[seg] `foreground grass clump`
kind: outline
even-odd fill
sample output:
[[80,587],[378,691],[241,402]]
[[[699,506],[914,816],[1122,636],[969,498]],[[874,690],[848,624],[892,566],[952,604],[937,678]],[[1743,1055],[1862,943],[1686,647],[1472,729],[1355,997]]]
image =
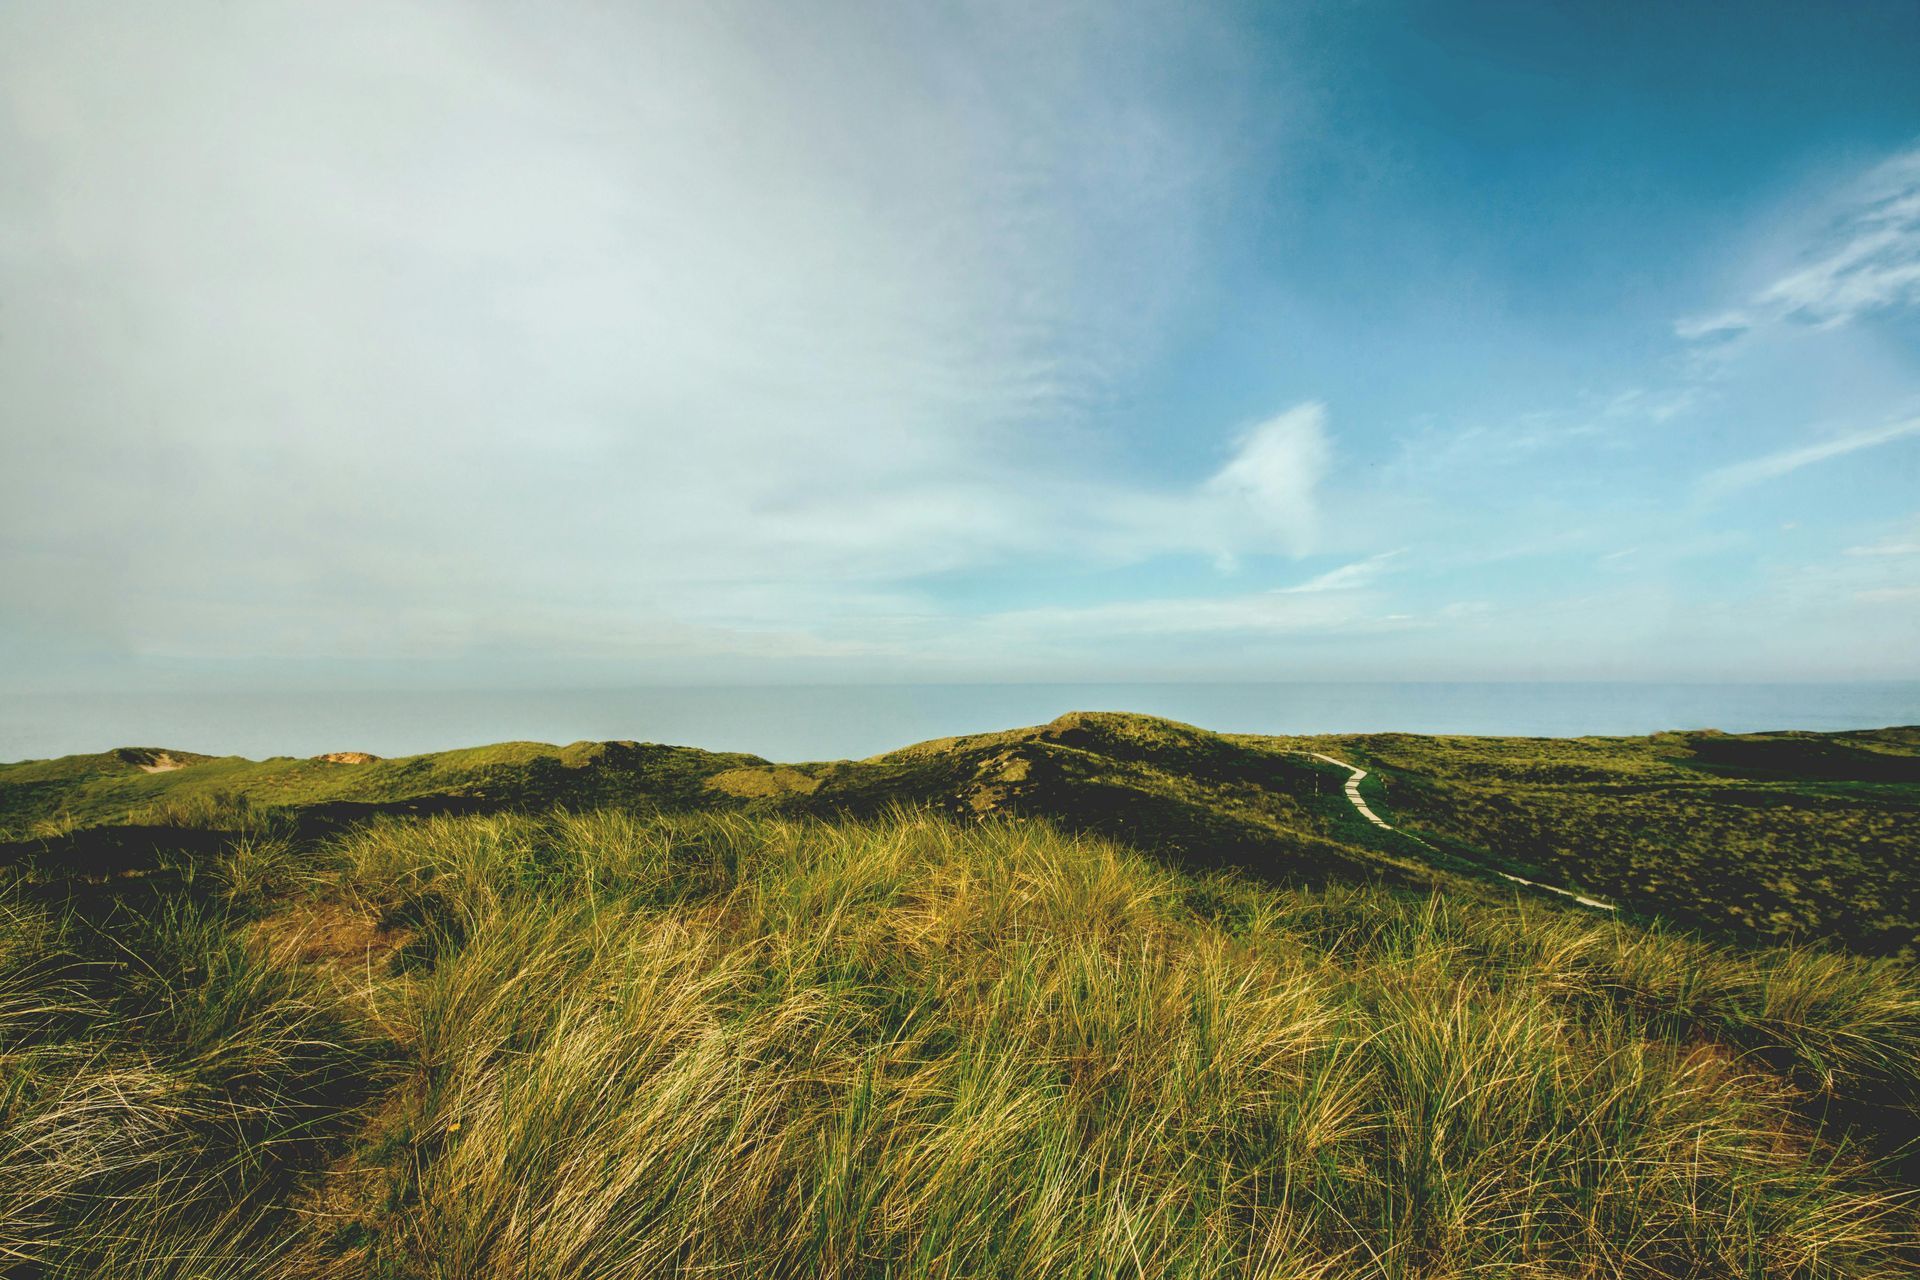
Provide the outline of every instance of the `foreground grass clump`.
[[239,922],[220,906],[179,898],[100,916],[38,908],[16,896],[0,903],[0,1275],[237,1277],[253,1275],[288,1247],[284,1209],[321,1149],[383,1078],[383,1047],[310,975],[272,962],[244,944]]
[[[376,821],[309,850],[245,841],[182,890],[206,905],[134,907],[166,964],[93,973],[79,909],[21,903],[9,918],[6,1077],[43,1082],[1,1098],[0,1189],[35,1188],[31,1214],[0,1213],[0,1265],[24,1274],[544,1277],[650,1276],[1885,1276],[1913,1269],[1913,1206],[1891,1137],[1913,1129],[1920,987],[1908,968],[1812,952],[1734,952],[1542,906],[1358,888],[1289,891],[1179,873],[1119,846],[1017,821],[957,824],[914,812],[838,824],[736,814],[652,817],[608,811]],[[237,1144],[211,1108],[178,1110],[172,1092],[125,1090],[82,1122],[44,1101],[135,1061],[245,1100],[262,1136]],[[113,1150],[164,1124],[150,1162],[55,1179],[76,1151]],[[91,1242],[127,1186],[154,1208],[107,1253]],[[148,1011],[124,1028],[100,1004]],[[368,1089],[332,1093],[344,1068]]]
[[[606,814],[541,821],[496,818],[375,827],[344,843],[345,879],[375,912],[415,925],[432,969],[389,993],[386,1009],[423,1067],[422,1086],[397,1129],[389,1208],[364,1225],[368,1248],[394,1268],[447,1274],[1296,1275],[1636,1274],[1883,1275],[1911,1222],[1899,1196],[1803,1120],[1818,1090],[1869,1081],[1877,1097],[1920,1043],[1920,997],[1883,970],[1868,987],[1905,998],[1892,1018],[1806,997],[1780,1008],[1779,985],[1857,993],[1859,962],[1802,974],[1798,956],[1742,960],[1558,913],[1351,892],[1301,896],[1183,878],[1112,846],[1022,825],[961,827],[913,817],[840,827],[732,817],[644,822]],[[1700,976],[1694,989],[1672,990],[1675,959]]]

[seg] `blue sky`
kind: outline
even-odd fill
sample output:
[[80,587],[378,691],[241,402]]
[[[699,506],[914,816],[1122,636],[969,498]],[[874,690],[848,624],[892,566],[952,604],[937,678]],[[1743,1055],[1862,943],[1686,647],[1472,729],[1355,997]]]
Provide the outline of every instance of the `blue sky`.
[[1920,7],[1898,4],[827,5],[178,4],[159,10],[23,0],[0,14],[0,681],[15,689],[258,685],[1090,679],[1913,679],[1920,668]]

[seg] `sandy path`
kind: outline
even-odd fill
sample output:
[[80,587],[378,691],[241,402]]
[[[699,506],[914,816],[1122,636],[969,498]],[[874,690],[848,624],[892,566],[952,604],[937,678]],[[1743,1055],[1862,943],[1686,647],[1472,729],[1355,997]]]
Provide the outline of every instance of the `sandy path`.
[[1359,784],[1368,775],[1368,771],[1320,752],[1311,752],[1314,757],[1350,771],[1350,775],[1344,787],[1346,796],[1358,812],[1374,825],[1386,830],[1395,829],[1372,811],[1360,795]]
[[[1360,815],[1379,828],[1391,831],[1398,830],[1377,815],[1366,803],[1359,792],[1359,783],[1368,775],[1368,771],[1318,751],[1307,753],[1316,758],[1349,771],[1349,777],[1344,787],[1345,795]],[[1613,911],[1618,910],[1614,904],[1565,889],[1495,870],[1495,874],[1513,883],[1550,892],[1594,909]],[[1403,837],[1425,844],[1417,837],[1405,832],[1399,832]]]

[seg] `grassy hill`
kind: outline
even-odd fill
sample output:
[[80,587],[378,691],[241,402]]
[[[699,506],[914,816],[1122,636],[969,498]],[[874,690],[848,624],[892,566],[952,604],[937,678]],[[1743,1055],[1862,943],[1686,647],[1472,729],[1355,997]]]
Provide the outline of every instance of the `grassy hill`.
[[1439,845],[1533,869],[1535,876],[1592,887],[1640,912],[1731,938],[1828,939],[1874,954],[1920,956],[1920,728],[1841,734],[1663,734],[1641,739],[1483,739],[1378,735],[1342,739],[1330,750],[1369,767],[1397,819]]
[[[513,743],[389,760],[214,758],[147,748],[0,766],[0,860],[65,867],[134,865],[172,844],[204,845],[218,833],[273,823],[312,835],[378,814],[472,813],[612,806],[649,813],[730,810],[825,817],[872,815],[906,804],[968,820],[1005,815],[1117,839],[1192,869],[1225,868],[1288,884],[1354,880],[1514,891],[1495,871],[1581,890],[1620,904],[1629,914],[1731,939],[1780,942],[1826,939],[1868,954],[1920,956],[1920,728],[1831,735],[1676,733],[1629,739],[1508,739],[1382,735],[1294,739],[1220,734],[1149,717],[1078,712],[1034,728],[923,743],[863,761],[777,764],[751,756],[635,742]],[[1341,794],[1346,772],[1309,754],[1318,751],[1369,769],[1362,794],[1400,830],[1386,833],[1361,820]]]
[[[25,1277],[992,1276],[1893,1276],[1919,1269],[1920,977],[1910,965],[1918,734],[1685,736],[1571,742],[1379,737],[1310,740],[1228,737],[1138,716],[1072,715],[1042,727],[918,745],[866,761],[791,764],[636,743],[518,744],[389,761],[211,759],[147,748],[0,768],[0,1274]],[[1618,897],[1630,910],[1600,913],[1517,890],[1496,868]],[[1369,767],[1366,797],[1400,832],[1361,822],[1339,790],[1347,774],[1304,748]],[[1772,900],[1805,902],[1790,931],[1756,910]],[[1860,927],[1867,894],[1897,923]]]

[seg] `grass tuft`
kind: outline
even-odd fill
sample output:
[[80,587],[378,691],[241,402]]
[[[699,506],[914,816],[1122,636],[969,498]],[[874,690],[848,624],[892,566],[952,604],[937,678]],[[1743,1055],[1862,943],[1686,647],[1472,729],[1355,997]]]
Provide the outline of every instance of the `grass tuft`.
[[620,810],[375,819],[314,845],[268,831],[231,842],[204,873],[165,890],[63,901],[14,895],[0,919],[0,1272],[10,1275],[492,1277],[732,1276],[937,1277],[1881,1277],[1915,1266],[1914,1201],[1895,1151],[1862,1130],[1861,1115],[1913,1125],[1920,982],[1910,968],[1809,949],[1746,951],[1537,903],[1354,886],[1289,889],[1170,868],[1122,845],[1012,818],[960,821],[900,808],[857,822],[726,811],[650,816]]

